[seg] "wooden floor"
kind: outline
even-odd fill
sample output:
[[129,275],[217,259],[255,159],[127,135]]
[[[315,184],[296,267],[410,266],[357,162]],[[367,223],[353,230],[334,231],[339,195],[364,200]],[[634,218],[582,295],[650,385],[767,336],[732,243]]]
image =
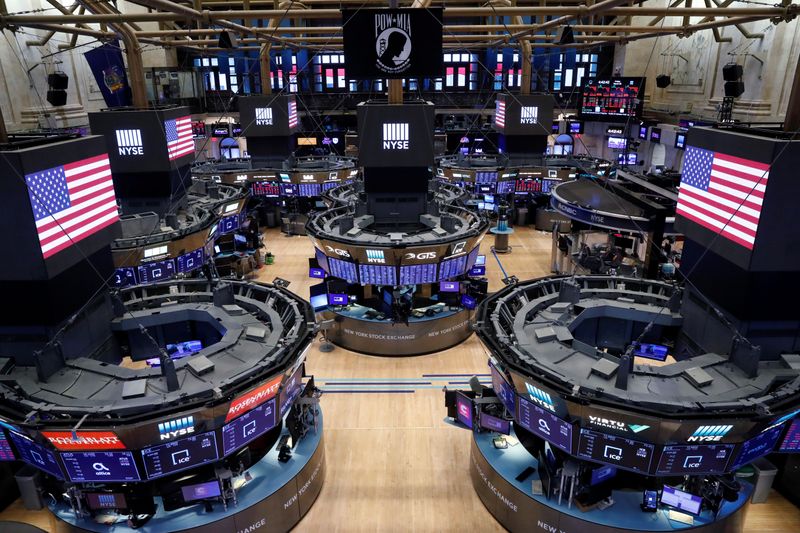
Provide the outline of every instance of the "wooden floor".
[[[324,391],[322,405],[324,415],[327,462],[326,479],[318,500],[295,530],[301,532],[337,531],[346,532],[368,531],[373,532],[413,531],[422,532],[504,531],[485,509],[473,490],[468,473],[469,432],[446,424],[441,387],[457,377],[429,377],[434,374],[486,374],[488,354],[474,335],[460,346],[432,355],[402,358],[384,358],[361,355],[338,348],[331,353],[320,353],[317,341],[309,352],[307,368]],[[289,288],[306,299],[311,281],[307,276],[307,259],[313,255],[313,248],[306,237],[286,237],[273,229],[266,233],[267,249],[277,256],[275,264],[261,268],[257,278],[268,282],[279,276],[292,282]],[[522,280],[549,274],[550,237],[523,227],[511,236],[512,254],[500,256],[507,272]],[[767,504],[751,506],[746,525],[747,532],[780,533],[800,531],[800,511],[773,491]],[[47,512],[26,513],[18,503],[0,515],[0,519],[30,521],[49,531],[55,531],[55,523]],[[397,381],[392,389],[407,392],[375,393],[370,385],[336,385],[337,381],[368,380]],[[486,260],[491,291],[502,287],[498,263],[489,255]],[[424,374],[431,385],[402,385],[403,381],[420,381]],[[482,249],[487,253],[491,238],[487,237]]]

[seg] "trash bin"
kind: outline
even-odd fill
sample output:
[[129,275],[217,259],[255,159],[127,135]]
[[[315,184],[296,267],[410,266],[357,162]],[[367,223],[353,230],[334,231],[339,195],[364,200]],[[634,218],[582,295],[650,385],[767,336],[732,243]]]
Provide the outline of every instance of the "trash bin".
[[266,220],[266,226],[272,228],[277,226],[277,217],[275,212],[273,211],[267,211],[265,216]]
[[27,510],[40,510],[44,507],[39,486],[41,474],[37,469],[27,464],[14,475],[20,492],[22,503]]
[[777,472],[777,468],[764,457],[758,459],[751,464],[755,472],[753,482],[754,486],[751,501],[753,504],[766,502]]
[[527,224],[528,209],[525,207],[521,207],[516,210],[516,226],[523,226]]

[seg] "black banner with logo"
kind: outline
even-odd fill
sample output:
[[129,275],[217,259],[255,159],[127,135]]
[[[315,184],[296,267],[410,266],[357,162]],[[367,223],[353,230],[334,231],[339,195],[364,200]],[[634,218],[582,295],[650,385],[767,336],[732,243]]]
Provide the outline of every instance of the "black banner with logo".
[[347,78],[358,79],[441,77],[443,70],[442,43],[442,8],[425,9],[374,9],[342,10],[343,42]]

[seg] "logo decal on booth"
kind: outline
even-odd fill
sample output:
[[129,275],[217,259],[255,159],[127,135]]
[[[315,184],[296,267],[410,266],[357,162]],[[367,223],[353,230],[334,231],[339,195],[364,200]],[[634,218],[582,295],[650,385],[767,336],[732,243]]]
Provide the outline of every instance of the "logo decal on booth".
[[383,125],[383,150],[408,150],[409,132],[409,127],[408,123],[388,123]]
[[140,129],[121,129],[115,131],[119,155],[124,156],[136,156],[143,155],[143,143]]
[[273,126],[273,118],[272,109],[268,107],[269,108],[255,108],[255,122],[256,126]]

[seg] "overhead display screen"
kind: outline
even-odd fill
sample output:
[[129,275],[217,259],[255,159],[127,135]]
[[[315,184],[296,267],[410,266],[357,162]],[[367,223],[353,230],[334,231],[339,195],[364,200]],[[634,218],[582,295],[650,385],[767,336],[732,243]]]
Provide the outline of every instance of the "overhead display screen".
[[216,440],[213,430],[211,431],[142,450],[141,453],[147,477],[152,479],[161,477],[216,460],[218,456]]
[[303,373],[303,366],[301,363],[291,376],[284,380],[281,386],[279,397],[279,406],[281,419],[285,416],[294,401],[303,389],[302,375]]
[[299,196],[304,197],[310,197],[319,196],[321,193],[321,184],[317,183],[301,183],[298,187],[299,192]]
[[145,284],[170,279],[175,276],[175,267],[172,259],[167,260],[147,263],[138,267],[138,276],[140,283]]
[[136,269],[133,267],[124,267],[115,269],[114,276],[111,283],[113,287],[119,288],[136,285]]
[[53,452],[38,444],[26,437],[15,432],[9,432],[10,439],[16,448],[19,455],[19,459],[37,468],[38,468],[59,479],[64,479]]
[[537,193],[542,192],[542,184],[541,179],[537,178],[532,179],[518,179],[516,182],[516,193]]
[[346,280],[349,283],[357,283],[358,281],[356,267],[355,263],[349,262],[334,258],[328,258],[329,273],[331,276]]
[[501,181],[497,183],[496,194],[509,194],[515,192],[515,180],[510,180],[508,181]]
[[581,428],[577,456],[599,462],[613,465],[619,468],[645,473],[649,471],[654,452],[654,445],[637,441],[623,437],[600,433]]
[[612,78],[600,79],[592,78],[586,79],[582,92],[580,104],[580,114],[582,119],[587,120],[624,121],[631,118],[637,118],[641,115],[644,95],[645,78]]
[[140,477],[132,453],[127,451],[116,451],[112,452],[67,452],[61,453],[61,458],[65,468],[68,479],[74,482],[118,482],[139,481]]
[[12,461],[16,460],[16,458],[9,442],[6,437],[5,433],[0,428],[0,461]]
[[329,270],[328,257],[319,249],[315,248],[315,257],[320,267],[327,271]]
[[792,422],[778,450],[777,451],[784,453],[791,453],[800,451],[800,419],[794,419]]
[[280,184],[272,182],[253,182],[250,187],[252,196],[273,197],[280,197]]
[[396,273],[397,269],[393,266],[384,266],[364,264],[359,264],[359,271],[360,279],[362,285],[372,284],[373,285],[396,285],[397,283]]
[[702,502],[703,498],[665,485],[662,490],[661,503],[682,511],[695,515],[699,515],[702,507]]
[[190,272],[202,266],[203,262],[203,248],[198,248],[197,250],[181,255],[177,259],[177,271],[180,273]]
[[220,234],[224,234],[229,233],[238,229],[239,225],[239,215],[237,214],[232,215],[221,218],[218,224],[219,232]]
[[497,181],[498,173],[496,172],[482,172],[478,171],[476,174],[475,179],[477,183],[493,183]]
[[783,425],[779,425],[763,432],[755,437],[744,442],[741,446],[738,455],[735,460],[732,469],[737,469],[745,465],[750,463],[756,459],[769,453],[774,449],[781,434],[783,429]]
[[453,258],[443,260],[440,265],[439,280],[447,280],[456,277],[465,273],[467,269],[467,254]]
[[457,420],[470,429],[473,429],[473,404],[470,398],[460,393],[456,393]]
[[514,389],[505,378],[501,375],[499,370],[492,364],[490,364],[490,370],[491,374],[492,386],[497,396],[501,401],[509,413],[516,413],[515,402],[515,393]]
[[242,447],[265,433],[276,425],[276,400],[273,398],[223,426],[222,433],[223,455],[225,456]]
[[662,475],[703,474],[724,473],[734,449],[734,444],[718,444],[716,445],[693,445],[665,446],[658,465],[656,473]]
[[321,188],[322,192],[327,192],[327,191],[337,187],[342,184],[341,182],[337,181],[328,181],[321,184]]
[[517,422],[523,427],[568,453],[572,453],[572,425],[539,407],[524,398],[520,397],[517,403]]
[[435,264],[424,264],[404,266],[400,266],[400,285],[422,284],[429,283],[434,283],[436,280],[437,265]]

